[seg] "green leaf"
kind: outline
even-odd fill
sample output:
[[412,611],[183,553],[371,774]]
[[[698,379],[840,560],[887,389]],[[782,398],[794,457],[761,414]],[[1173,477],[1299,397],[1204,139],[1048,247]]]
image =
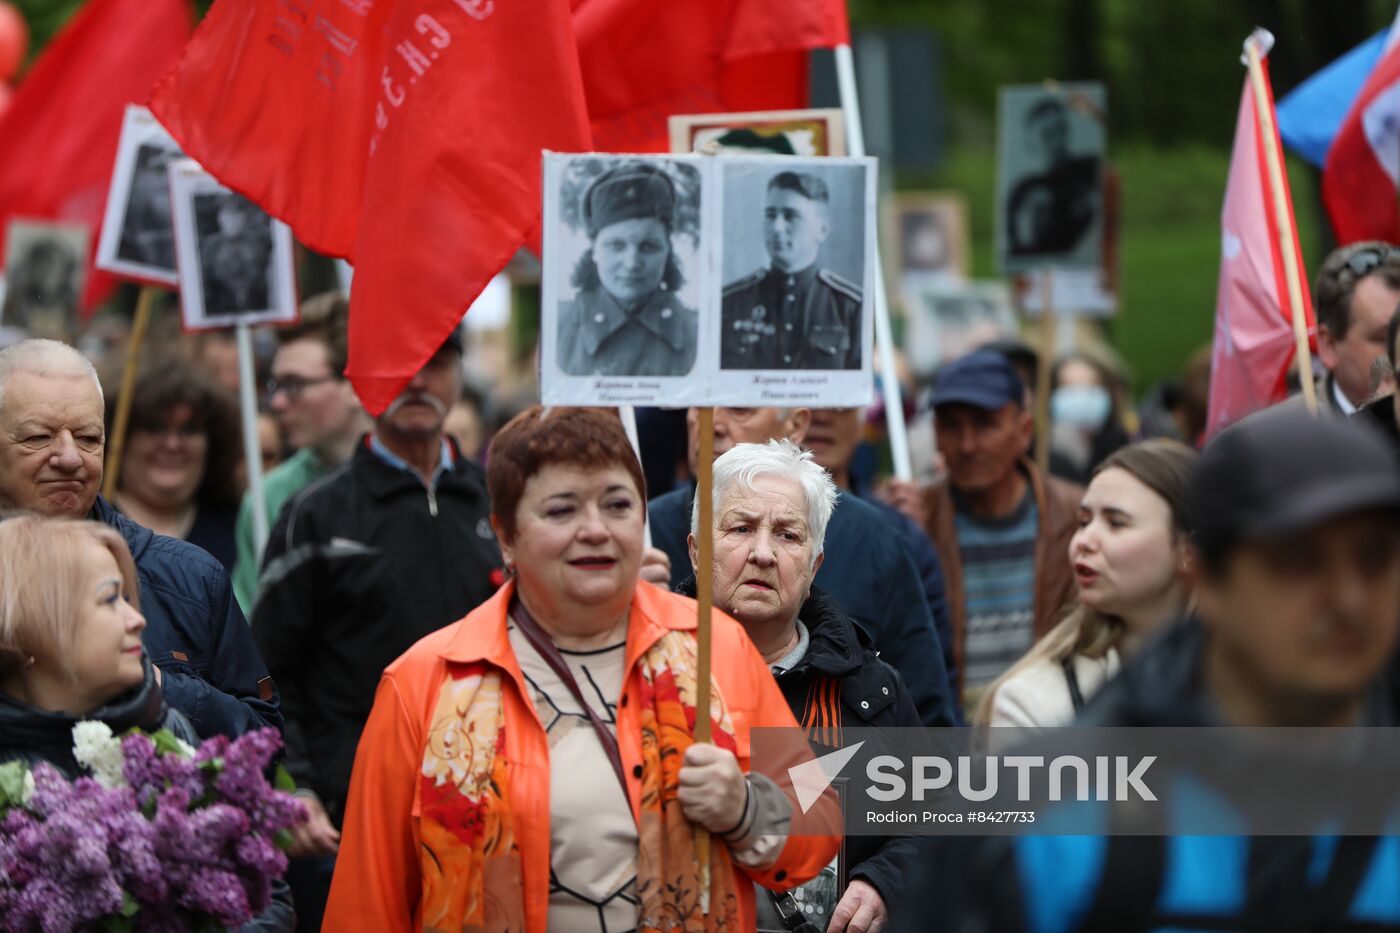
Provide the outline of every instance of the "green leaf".
[[122,906],[119,912],[122,917],[129,918],[134,916],[140,910],[140,905],[130,893],[124,890],[122,893]]
[[291,832],[285,828],[277,832],[273,837],[273,842],[280,848],[284,850],[289,850],[293,843],[293,837]]
[[167,755],[173,754],[185,758],[185,753],[178,738],[168,728],[162,728],[151,736],[158,754]]
[[25,777],[28,772],[28,767],[23,761],[15,760],[0,766],[0,808],[19,807],[23,806],[25,801]]
[[277,790],[289,793],[294,792],[297,788],[296,782],[284,765],[279,764],[276,770],[274,778],[274,786]]

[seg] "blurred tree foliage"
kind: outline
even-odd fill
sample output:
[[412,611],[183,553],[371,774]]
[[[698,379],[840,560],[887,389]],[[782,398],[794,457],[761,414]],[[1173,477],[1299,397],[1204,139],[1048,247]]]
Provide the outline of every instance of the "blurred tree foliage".
[[1271,61],[1272,80],[1279,96],[1317,69],[1387,25],[1395,15],[1395,0],[1349,0],[1337,4],[1316,0],[994,0],[848,0],[855,25],[930,28],[940,38],[946,86],[953,106],[954,145],[960,132],[990,130],[998,85],[1044,80],[1104,80],[1108,86],[1113,137],[1165,145],[1228,140],[1238,106],[1238,93],[1221,94],[1221,88],[1237,88],[1243,74],[1238,61],[1242,41],[1255,25],[1270,29],[1278,40]]
[[[29,60],[34,58],[86,0],[7,0],[23,13],[29,25],[31,33]],[[202,16],[213,0],[193,0],[192,4],[198,16]]]
[[[1397,0],[1228,0],[848,0],[855,27],[914,28],[934,33],[940,51],[949,157],[938,171],[899,174],[898,188],[951,188],[966,194],[971,207],[973,273],[980,278],[996,276],[992,245],[996,98],[998,86],[1047,79],[1105,81],[1109,91],[1110,157],[1122,179],[1119,251],[1120,311],[1107,327],[1110,339],[1127,361],[1139,391],[1178,372],[1191,351],[1211,340],[1220,252],[1219,218],[1245,69],[1239,63],[1242,41],[1256,25],[1268,28],[1277,40],[1269,65],[1277,98],[1308,76],[1393,20]],[[1306,268],[1311,273],[1332,244],[1322,213],[1317,170],[1291,158],[1289,172]]]

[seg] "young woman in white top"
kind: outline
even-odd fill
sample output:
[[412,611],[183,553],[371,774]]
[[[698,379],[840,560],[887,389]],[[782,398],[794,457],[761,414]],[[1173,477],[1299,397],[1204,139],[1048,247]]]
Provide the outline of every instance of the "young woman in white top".
[[1178,442],[1157,439],[1121,448],[1098,466],[1080,505],[1078,530],[1070,542],[1069,553],[1079,596],[1063,620],[985,691],[973,718],[975,724],[1044,728],[1069,724],[1089,697],[1118,671],[1122,657],[1131,656],[1158,627],[1178,616],[1187,600],[1184,577],[1188,531],[1184,513],[1186,484],[1197,453]]

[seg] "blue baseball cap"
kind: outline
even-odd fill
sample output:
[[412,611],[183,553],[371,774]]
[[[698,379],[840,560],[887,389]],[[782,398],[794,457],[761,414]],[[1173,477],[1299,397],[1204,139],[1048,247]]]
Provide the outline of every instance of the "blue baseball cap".
[[935,409],[947,404],[963,404],[987,410],[998,410],[1011,403],[1020,404],[1024,403],[1024,384],[1014,366],[1000,353],[985,349],[972,352],[949,363],[940,369],[935,378],[932,396],[932,405]]

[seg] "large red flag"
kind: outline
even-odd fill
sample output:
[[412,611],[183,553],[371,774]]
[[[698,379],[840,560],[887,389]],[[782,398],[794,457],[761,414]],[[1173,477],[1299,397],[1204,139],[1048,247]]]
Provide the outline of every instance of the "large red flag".
[[[188,0],[91,0],[54,39],[25,78],[0,122],[0,152],[4,155],[0,177],[0,232],[12,218],[31,218],[78,223],[90,227],[92,248],[95,252],[126,104],[145,100],[153,85],[174,64],[192,29]],[[90,307],[111,291],[113,280],[90,267],[84,305]]]
[[1380,57],[1349,110],[1327,154],[1323,176],[1323,197],[1339,244],[1366,240],[1400,241],[1400,211],[1397,207],[1397,191],[1400,187],[1400,14],[1396,17]]
[[[1282,150],[1277,131],[1267,137],[1261,130],[1254,95],[1247,78],[1239,111],[1222,217],[1222,247],[1212,360],[1207,437],[1252,412],[1282,400],[1286,396],[1285,376],[1297,350],[1265,148],[1272,145],[1282,165]],[[1313,313],[1307,287],[1301,290],[1303,309],[1310,331],[1313,326]],[[1287,202],[1290,226],[1294,223],[1291,198],[1285,174],[1282,193]],[[1293,243],[1300,276],[1304,268],[1294,225]],[[1269,109],[1274,106],[1265,63],[1264,76]]]
[[608,151],[664,151],[668,148],[667,117],[673,114],[779,109],[807,106],[808,96],[807,51],[850,42],[845,0],[573,0],[574,16],[589,111],[596,148]]
[[156,91],[151,108],[185,149],[219,179],[291,225],[299,238],[316,250],[351,259],[355,267],[347,372],[367,410],[381,413],[459,321],[467,306],[538,226],[541,201],[540,150],[586,150],[589,136],[568,0],[395,0],[217,0],[175,69]]

